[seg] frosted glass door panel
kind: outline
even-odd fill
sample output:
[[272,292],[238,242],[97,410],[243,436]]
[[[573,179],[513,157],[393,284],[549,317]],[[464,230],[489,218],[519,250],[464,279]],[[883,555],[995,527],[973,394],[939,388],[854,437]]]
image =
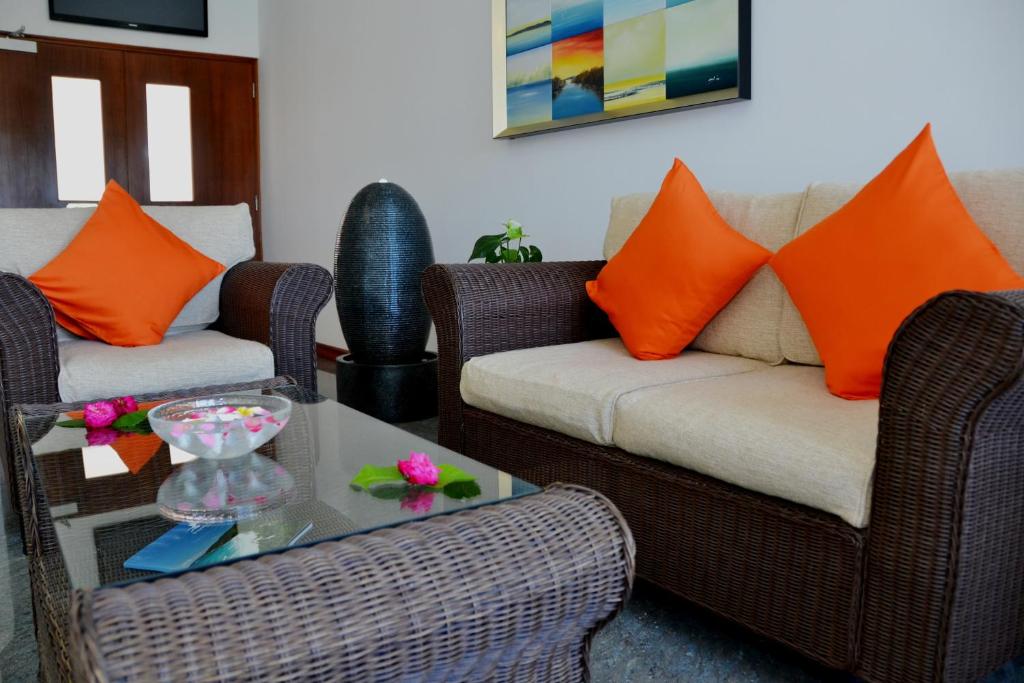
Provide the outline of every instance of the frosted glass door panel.
[[194,199],[191,118],[191,95],[189,87],[151,84],[146,84],[150,200],[156,202],[190,202]]

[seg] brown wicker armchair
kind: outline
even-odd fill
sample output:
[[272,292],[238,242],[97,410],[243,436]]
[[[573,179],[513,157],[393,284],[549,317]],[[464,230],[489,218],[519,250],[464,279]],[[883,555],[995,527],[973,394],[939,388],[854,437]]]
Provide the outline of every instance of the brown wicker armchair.
[[470,407],[462,402],[459,386],[463,362],[491,353],[613,336],[614,332],[586,296],[584,283],[598,274],[602,261],[516,265],[437,265],[424,274],[424,292],[437,328],[440,357],[440,443],[538,484],[566,481],[598,489],[619,507],[636,536],[638,575],[824,663],[874,681],[969,681],[988,673],[1024,651],[1024,376],[1024,292],[993,294],[950,292],[925,304],[906,321],[892,342],[885,368],[870,527],[856,530],[835,516],[718,481],[672,465],[596,445]]
[[[282,264],[249,261],[235,266],[226,273],[221,286],[220,317],[213,328],[230,336],[262,343],[272,349],[276,374],[290,376],[303,388],[317,392],[315,321],[333,292],[333,279],[325,268],[310,264]],[[56,325],[51,307],[40,291],[24,277],[0,271],[0,417],[3,433],[0,439],[0,460],[5,468],[6,502],[15,495],[16,488],[11,483],[14,469],[11,460],[13,438],[7,423],[12,405],[56,403],[60,401],[57,382],[59,365]],[[169,390],[185,387],[165,387]]]

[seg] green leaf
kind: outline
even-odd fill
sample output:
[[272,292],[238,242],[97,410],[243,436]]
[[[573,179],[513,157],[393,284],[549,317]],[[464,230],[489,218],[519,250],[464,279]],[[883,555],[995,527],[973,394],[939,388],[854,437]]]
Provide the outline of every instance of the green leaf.
[[475,477],[459,468],[449,464],[443,464],[439,466],[440,471],[438,483],[432,488],[443,488],[453,483],[460,482],[475,482]]
[[519,251],[519,261],[524,263],[530,261],[530,253],[528,248],[524,246],[521,246],[518,251]]
[[515,263],[519,262],[519,254],[518,250],[512,249],[502,248],[502,261],[506,263]]
[[489,254],[494,252],[505,238],[505,233],[498,235],[484,235],[477,240],[473,248],[469,261],[477,259],[486,258]]
[[466,499],[475,497],[481,494],[480,486],[474,481],[455,481],[443,487],[443,493],[448,497],[454,499]]
[[148,414],[148,410],[138,410],[121,416],[114,421],[111,426],[115,429],[120,430],[125,430],[132,429],[147,421]]
[[84,419],[75,419],[71,420],[60,421],[55,424],[58,426],[68,428],[85,428],[86,426]]
[[[409,488],[396,466],[386,466],[364,465],[351,483],[352,488],[369,490],[373,495],[382,498],[398,498]],[[475,477],[457,467],[447,464],[441,464],[438,482],[432,489],[443,489],[449,485],[455,483],[475,482]],[[386,490],[378,491],[382,489],[399,489],[399,492]]]
[[369,489],[370,494],[375,498],[387,500],[398,500],[404,497],[409,491],[409,485],[403,482],[402,484],[382,484]]
[[529,258],[526,258],[527,262],[543,262],[543,256],[541,251],[538,247],[531,245],[529,248]]
[[351,483],[353,486],[363,488],[368,490],[375,486],[382,484],[397,483],[402,483],[404,480],[396,466],[384,466],[364,465]]
[[510,240],[521,239],[525,236],[522,225],[516,221],[510,220],[505,223],[506,230],[505,237]]
[[153,430],[147,421],[132,427],[125,428],[118,430],[124,433],[130,434],[147,435],[152,434]]
[[486,263],[493,264],[500,263],[501,259],[497,252],[493,252],[486,255],[485,260]]

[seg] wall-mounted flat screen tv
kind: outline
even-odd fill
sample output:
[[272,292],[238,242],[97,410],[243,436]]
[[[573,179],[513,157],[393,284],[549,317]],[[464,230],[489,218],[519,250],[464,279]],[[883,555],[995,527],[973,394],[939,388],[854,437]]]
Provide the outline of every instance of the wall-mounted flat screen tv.
[[54,20],[100,25],[147,31],[152,31],[208,37],[208,21],[207,0],[49,0],[50,18]]

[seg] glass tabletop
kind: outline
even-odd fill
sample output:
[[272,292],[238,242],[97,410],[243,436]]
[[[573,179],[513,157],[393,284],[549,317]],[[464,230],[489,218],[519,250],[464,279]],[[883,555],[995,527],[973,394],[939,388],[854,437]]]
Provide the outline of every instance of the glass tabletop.
[[[156,434],[88,435],[86,429],[57,426],[68,415],[53,413],[25,417],[33,461],[52,520],[57,549],[62,554],[72,588],[89,589],[224,563],[487,504],[538,492],[538,487],[335,402],[311,396],[292,386],[252,393],[274,393],[293,400],[292,416],[283,431],[253,455],[241,457],[242,467],[252,456],[272,465],[290,483],[284,504],[251,518],[219,525],[180,524],[161,516],[156,500],[161,484],[181,469],[208,463],[166,444]],[[412,452],[426,452],[437,465],[451,465],[473,476],[477,486],[458,486],[439,490],[402,486],[377,486],[366,489],[352,484],[364,466],[392,466]],[[164,565],[163,569],[152,571],[125,568],[125,562],[138,567],[141,553],[147,566]]]

